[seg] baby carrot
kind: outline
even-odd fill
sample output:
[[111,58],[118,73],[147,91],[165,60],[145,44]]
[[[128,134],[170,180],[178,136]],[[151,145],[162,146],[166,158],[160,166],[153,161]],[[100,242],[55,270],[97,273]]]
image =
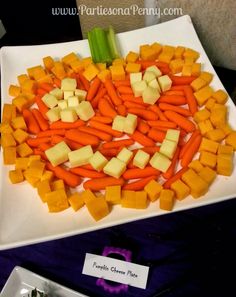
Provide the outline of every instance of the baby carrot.
[[106,124],[109,124],[113,122],[112,118],[108,117],[100,116],[101,115],[97,115],[93,117],[93,120],[99,122]]
[[40,88],[44,89],[45,91],[50,92],[53,88],[54,90],[54,88],[53,84],[44,82],[45,83],[41,83],[39,84]]
[[103,87],[101,88],[100,88],[96,96],[92,99],[91,104],[93,108],[97,108],[99,100],[103,97],[104,97],[104,96],[107,92],[105,88]]
[[169,110],[176,112],[182,115],[187,117],[191,116],[191,112],[188,110],[179,106],[171,105],[173,104],[164,103],[160,103],[159,105],[160,109],[164,111]]
[[34,155],[39,155],[42,157],[40,158],[46,161],[48,160],[46,155],[43,151],[38,148],[34,148],[33,151]]
[[44,137],[56,135],[64,136],[65,135],[65,131],[67,130],[64,129],[53,129],[44,131],[38,133],[37,137]]
[[56,87],[61,88],[61,80],[58,78],[54,77],[53,79],[53,83],[55,86]]
[[114,86],[117,88],[120,86],[130,86],[130,80],[128,79],[126,80],[118,80],[113,82]]
[[117,91],[121,94],[129,94],[133,95],[133,91],[130,86],[124,86],[122,85],[117,87]]
[[33,114],[30,110],[26,109],[25,108],[22,112],[22,114],[26,123],[27,127],[27,129],[30,133],[34,134],[38,134],[40,132],[40,128]]
[[94,170],[89,170],[79,167],[74,168],[70,169],[70,173],[71,172],[80,176],[90,178],[101,178],[106,176],[106,174],[102,172],[98,172]]
[[138,123],[137,128],[138,131],[144,134],[147,134],[150,128],[148,124],[144,121],[140,119],[138,119]]
[[169,111],[169,110],[164,112],[165,116],[171,121],[175,123],[181,128],[188,132],[193,132],[196,128],[193,122],[192,122],[181,115],[173,111]]
[[38,88],[36,92],[37,95],[42,96],[43,96],[48,93],[47,91],[41,88]]
[[143,100],[141,96],[137,97],[134,97],[134,95],[126,94],[121,94],[120,96],[123,101],[127,101],[142,105],[143,106],[148,106],[148,104],[145,104],[143,101]]
[[74,129],[79,127],[85,125],[85,122],[79,119],[77,120],[76,121],[72,123],[68,122],[62,122],[61,120],[54,122],[51,124],[50,125],[50,129]]
[[54,145],[62,141],[65,141],[65,138],[63,136],[57,135],[52,135],[51,138],[51,143]]
[[122,116],[126,116],[127,114],[127,110],[125,105],[121,104],[122,105],[118,105],[117,108],[117,113]]
[[106,79],[104,83],[106,89],[108,94],[112,100],[112,102],[113,102],[115,106],[122,104],[122,100],[121,100],[116,92],[115,88],[111,80],[110,79]]
[[90,87],[89,87],[86,99],[89,101],[91,101],[95,96],[96,95],[99,88],[101,84],[101,80],[97,77],[96,76],[90,85]]
[[181,149],[179,156],[180,159],[182,159],[182,158],[187,150],[188,150],[189,147],[197,136],[201,133],[200,132],[199,130],[195,130],[192,134],[189,139]]
[[170,188],[171,184],[182,177],[182,176],[188,169],[188,167],[184,167],[181,169],[170,178],[163,184],[163,187],[166,189]]
[[98,108],[100,113],[104,116],[109,117],[113,119],[117,114],[116,110],[113,107],[107,99],[103,98],[101,98],[98,103]]
[[187,103],[189,107],[190,113],[191,111],[192,117],[198,110],[198,106],[195,96],[193,94],[192,88],[190,86],[186,86],[185,88],[184,86],[184,95],[185,93]]
[[178,76],[170,75],[170,79],[172,80],[172,84],[173,86],[178,85],[189,85],[193,82],[192,81],[196,79],[196,77],[194,76]]
[[49,125],[48,122],[43,116],[38,109],[34,108],[33,107],[32,112],[41,130],[44,131],[49,129]]
[[106,149],[101,147],[100,149],[99,147],[99,152],[102,154],[107,157],[116,157],[120,150],[117,148],[110,149]]
[[44,117],[46,120],[47,118],[45,114],[46,114],[46,113],[49,109],[44,103],[40,97],[38,96],[35,97],[35,102],[37,105],[39,110]]
[[27,144],[31,147],[36,147],[40,144],[43,143],[47,143],[51,141],[51,138],[49,137],[43,137],[37,138],[38,137],[34,138],[30,138],[26,140]]
[[82,126],[78,128],[78,130],[89,134],[97,136],[99,138],[104,141],[111,141],[112,137],[111,135],[107,133],[94,128],[88,127],[90,126]]
[[131,190],[136,191],[143,190],[143,188],[152,180],[154,180],[158,177],[155,175],[154,175],[144,178],[138,180],[124,185],[122,188],[122,190]]
[[87,165],[85,165],[79,167],[85,169],[90,170],[96,170],[89,164],[85,164]]
[[47,143],[40,143],[38,146],[39,149],[44,152],[45,151],[53,146],[53,145],[46,142]]
[[148,109],[154,112],[158,115],[158,118],[162,121],[168,121],[168,120],[165,116],[163,112],[160,110],[159,106],[155,105],[153,105],[148,108]]
[[156,115],[153,111],[145,109],[135,108],[129,108],[128,111],[128,113],[134,114],[140,117],[145,120],[152,120],[154,121],[158,119],[157,113]]
[[160,173],[160,171],[150,166],[146,166],[144,169],[136,168],[131,169],[127,169],[124,173],[122,177],[126,180],[132,179],[136,179],[146,177],[153,175],[158,176]]
[[163,92],[163,95],[167,95],[178,96],[185,96],[185,95],[184,91],[180,90],[175,90],[177,91],[171,90]]
[[58,166],[52,166],[51,163],[47,162],[46,165],[47,169],[53,172],[56,177],[63,180],[67,185],[71,187],[75,187],[79,185],[81,182],[81,178],[77,175],[70,172],[62,167]]
[[194,156],[197,152],[200,146],[202,138],[202,137],[199,133],[193,141],[189,146],[182,158],[181,161],[181,166],[184,167],[188,166],[189,164],[192,160]]
[[80,131],[77,129],[70,129],[72,130],[67,130],[64,136],[70,140],[75,141],[81,144],[85,145],[98,146],[99,142],[99,138],[93,135]]
[[130,138],[131,138],[140,144],[144,146],[155,146],[155,142],[150,138],[136,130],[131,136],[130,134]]
[[166,133],[162,131],[160,131],[154,128],[151,128],[148,133],[148,137],[156,142],[158,142],[162,143],[165,138]]
[[106,177],[102,177],[104,178],[98,178],[89,180],[83,183],[84,190],[85,189],[89,189],[93,191],[97,191],[105,189],[108,186],[112,186],[119,185],[123,186],[124,182],[124,179],[122,178]]
[[125,107],[130,108],[139,108],[143,109],[144,107],[144,106],[138,103],[133,102],[129,101],[125,101],[124,104]]
[[152,127],[163,127],[173,129],[171,128],[176,128],[177,126],[177,124],[172,122],[165,121],[159,120],[155,121],[147,121],[148,125],[150,125]]
[[109,142],[104,143],[102,146],[102,148],[106,149],[117,148],[122,147],[120,146],[127,147],[133,145],[135,142],[131,139],[124,139],[120,140],[117,140]]
[[78,75],[79,79],[83,86],[86,91],[88,91],[90,87],[90,83],[89,82],[84,76],[82,72],[79,72]]
[[180,150],[177,146],[177,148],[174,155],[172,159],[172,162],[170,166],[166,172],[161,175],[166,179],[169,179],[170,178],[174,175],[178,160]]
[[159,152],[160,148],[160,146],[146,146],[144,147],[140,147],[142,148],[132,150],[132,151],[134,154],[140,149],[151,155],[152,155],[156,152]]
[[165,95],[161,95],[159,99],[158,100],[159,103],[167,103],[175,105],[182,105],[186,104],[186,98],[183,96]]
[[97,129],[107,133],[113,136],[118,138],[122,136],[123,134],[120,132],[112,129],[112,127],[108,125],[101,123],[91,120],[90,122],[89,120],[89,126]]
[[71,150],[76,150],[82,147],[83,145],[75,141],[73,141],[69,139],[64,139],[64,140],[68,146],[69,146]]

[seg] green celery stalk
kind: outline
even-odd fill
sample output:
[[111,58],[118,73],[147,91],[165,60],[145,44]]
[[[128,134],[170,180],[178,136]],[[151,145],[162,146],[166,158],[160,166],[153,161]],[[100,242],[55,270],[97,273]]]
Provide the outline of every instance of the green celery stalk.
[[[95,37],[96,43],[98,47],[98,51],[100,60],[99,62],[111,64],[112,60],[112,59],[109,48],[107,36],[104,30],[98,27],[96,27],[92,30]],[[94,49],[95,51],[95,48]]]
[[116,40],[115,32],[112,26],[109,26],[107,33],[107,37],[110,50],[112,58],[113,59],[120,58],[120,55]]
[[92,57],[94,63],[96,63],[100,62],[101,58],[101,56],[99,54],[99,47],[97,43],[96,37],[93,31],[93,30],[88,32],[88,40],[91,53]]

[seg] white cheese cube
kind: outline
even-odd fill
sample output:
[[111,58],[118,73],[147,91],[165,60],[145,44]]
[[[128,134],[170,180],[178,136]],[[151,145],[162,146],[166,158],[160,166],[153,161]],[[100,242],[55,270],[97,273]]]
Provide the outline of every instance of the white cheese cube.
[[70,164],[72,168],[79,166],[85,165],[89,163],[89,159],[93,156],[93,151],[91,145],[88,145],[74,151],[69,152],[68,156],[69,158]]
[[60,88],[56,88],[52,90],[48,93],[54,96],[59,100],[63,99],[63,92]]
[[90,165],[96,170],[99,171],[101,171],[108,162],[108,160],[98,151],[97,150],[89,160]]
[[63,92],[64,95],[63,94],[64,99],[65,100],[66,100],[70,97],[74,96],[74,91],[64,91],[64,94]]
[[78,96],[70,96],[72,97],[68,97],[67,101],[68,105],[68,107],[75,107],[79,105],[79,100]]
[[138,150],[138,151],[135,156],[133,160],[133,165],[134,165],[141,169],[144,169],[148,162],[150,158],[150,155],[144,151],[142,150]]
[[156,77],[162,76],[162,72],[160,70],[156,65],[153,65],[148,67],[147,66],[146,71],[150,71],[154,73],[155,74],[155,78]]
[[76,106],[75,108],[76,112],[80,119],[86,121],[87,121],[95,115],[95,113],[91,104],[89,101],[82,101],[77,108]]
[[159,94],[161,91],[161,90],[158,82],[156,78],[155,79],[149,82],[148,85],[149,86],[153,88],[158,90]]
[[137,72],[139,73],[130,73],[130,81],[131,85],[135,83],[136,82],[140,82],[142,79],[142,72]]
[[118,154],[116,157],[120,160],[127,164],[128,164],[131,159],[132,159],[133,153],[133,152],[128,149],[124,147]]
[[178,143],[180,134],[180,130],[172,129],[168,129],[166,134],[165,139],[167,139]]
[[114,157],[106,164],[106,165],[103,169],[104,173],[113,177],[118,178],[123,174],[126,169],[126,164],[122,161]]
[[64,78],[63,80],[62,78],[61,85],[61,90],[66,91],[75,91],[77,84],[77,83],[76,79],[72,78]]
[[128,113],[128,115],[126,117],[124,127],[124,132],[128,133],[129,134],[133,134],[137,126],[137,116],[133,114]]
[[156,77],[154,72],[150,71],[145,71],[143,78],[143,81],[144,79],[147,83],[155,79]]
[[165,76],[158,77],[158,81],[161,88],[162,92],[164,92],[170,89],[172,84],[172,82],[169,76],[167,75],[163,75]]
[[156,152],[153,156],[150,161],[151,166],[158,170],[159,170],[164,173],[167,171],[171,164],[171,161],[164,155],[158,152]]
[[68,106],[67,101],[65,100],[62,100],[58,101],[58,107],[62,110],[67,108]]
[[132,84],[132,86],[131,86],[134,93],[134,95],[135,97],[142,96],[143,91],[144,91],[147,86],[147,85],[146,81],[142,80],[143,81],[138,81]]
[[60,120],[60,108],[58,107],[54,107],[56,108],[49,109],[46,113],[46,115],[49,120],[49,121],[54,122]]
[[158,90],[158,89],[150,87],[151,86],[147,86],[147,87],[144,91],[142,95],[143,101],[144,103],[151,104],[151,105],[155,104],[158,99],[159,99],[160,95],[159,91]]
[[124,131],[124,129],[126,118],[123,116],[118,115],[116,116],[115,116],[113,120],[112,129],[122,132]]
[[161,145],[160,149],[160,153],[161,153],[171,159],[172,159],[176,150],[177,146],[177,142],[166,139],[164,139]]
[[71,151],[67,144],[63,141],[46,150],[45,153],[48,159],[53,166],[57,166],[67,161],[68,159],[68,153],[72,152]]
[[47,107],[52,108],[56,106],[57,106],[58,102],[57,98],[54,96],[50,94],[45,94],[42,98],[42,100],[45,104]]
[[78,117],[75,110],[71,108],[67,108],[60,111],[60,113],[61,121],[64,122],[75,122],[78,118]]
[[78,96],[80,102],[86,99],[87,93],[87,91],[80,89],[76,89],[74,93],[77,97]]

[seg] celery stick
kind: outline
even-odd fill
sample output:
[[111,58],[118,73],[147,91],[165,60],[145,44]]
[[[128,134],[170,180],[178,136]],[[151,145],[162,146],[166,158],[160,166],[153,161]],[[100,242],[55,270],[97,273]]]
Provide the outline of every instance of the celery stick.
[[104,30],[98,27],[95,27],[93,30],[94,35],[96,40],[96,43],[98,46],[99,57],[101,58],[99,62],[106,63],[110,64],[112,62],[112,58],[110,52],[108,44],[108,42],[106,34]]
[[89,31],[88,34],[88,40],[91,54],[93,62],[96,63],[98,62],[97,58],[98,58],[96,53],[98,53],[97,46],[95,42],[96,42],[96,39],[94,43],[94,41],[92,32],[93,31]]
[[118,48],[115,34],[114,30],[112,26],[109,26],[107,34],[108,42],[112,58],[112,59],[119,58],[120,58],[120,54]]

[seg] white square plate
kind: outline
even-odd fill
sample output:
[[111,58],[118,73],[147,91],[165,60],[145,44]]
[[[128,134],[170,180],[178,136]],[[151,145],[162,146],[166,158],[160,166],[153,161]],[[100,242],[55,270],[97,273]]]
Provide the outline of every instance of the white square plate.
[[1,297],[26,297],[31,296],[31,291],[36,288],[41,292],[46,293],[50,296],[54,296],[54,295],[62,297],[89,297],[73,290],[67,288],[34,273],[21,267],[16,266],[11,273],[1,293]]
[[[86,207],[75,213],[72,209],[53,214],[48,213],[47,208],[38,197],[36,191],[27,182],[17,185],[11,185],[8,180],[8,173],[9,167],[3,166],[2,155],[1,153],[0,163],[0,249],[5,249],[64,237],[91,231],[137,220],[164,214],[168,212],[158,209],[156,202],[152,204],[145,210],[122,209],[120,206],[115,206],[111,213],[99,222],[95,222],[88,213]],[[140,44],[151,43],[156,41],[162,43],[176,46],[181,45],[192,48],[200,52],[200,57],[199,61],[203,64],[203,69],[214,74],[214,78],[211,84],[215,89],[224,88],[213,68],[197,36],[189,16],[184,16],[177,19],[164,23],[133,31],[118,34],[118,40],[121,46],[122,54],[127,54],[130,50],[138,51]],[[60,57],[73,51],[83,57],[90,56],[87,40],[57,44],[34,46],[8,47],[2,48],[1,53],[2,93],[2,103],[11,101],[8,95],[8,88],[10,84],[15,83],[17,75],[25,72],[27,68],[42,63],[42,57],[49,55],[56,57]],[[177,201],[173,211],[179,211],[230,199],[236,197],[236,170],[234,167],[234,171],[231,177],[218,176],[216,180],[206,195],[198,199],[194,199],[190,197],[181,202]],[[229,111],[229,121],[232,127],[236,128],[236,109],[231,99],[228,100]]]

